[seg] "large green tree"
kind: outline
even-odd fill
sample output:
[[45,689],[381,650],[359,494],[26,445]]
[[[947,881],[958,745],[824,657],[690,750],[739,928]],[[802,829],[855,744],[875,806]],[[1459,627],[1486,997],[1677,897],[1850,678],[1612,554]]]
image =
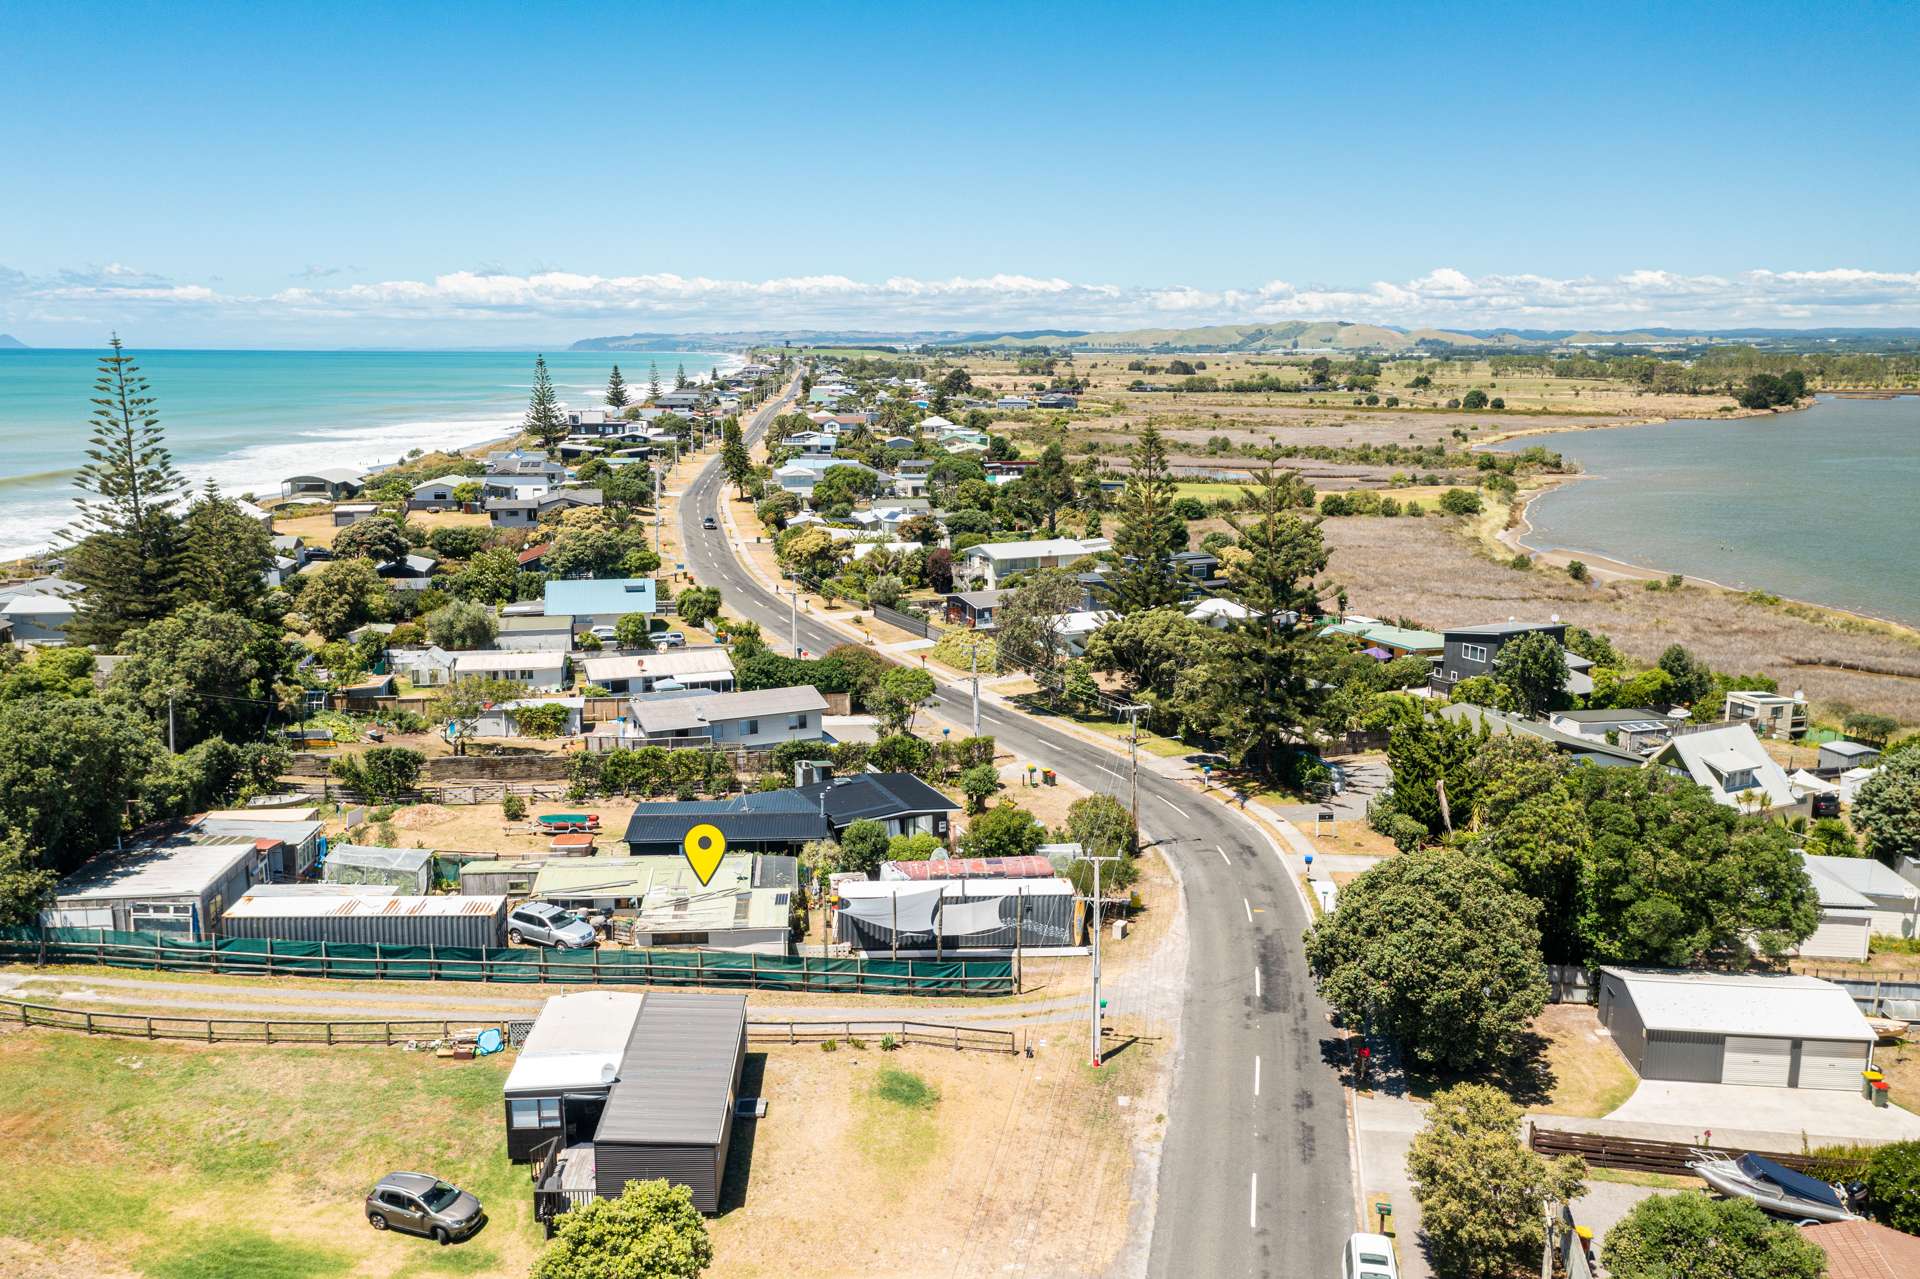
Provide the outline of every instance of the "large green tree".
[[1245,510],[1229,519],[1240,541],[1223,566],[1228,584],[1222,595],[1240,607],[1240,616],[1229,617],[1211,653],[1195,663],[1179,694],[1183,705],[1199,708],[1205,731],[1222,740],[1235,760],[1268,775],[1286,774],[1302,757],[1296,749],[1318,720],[1321,695],[1310,679],[1313,633],[1301,620],[1318,606],[1314,579],[1328,564],[1318,520],[1301,517],[1297,497],[1298,478],[1291,472],[1270,468],[1243,500]]
[[455,650],[479,649],[490,644],[498,634],[498,622],[492,610],[472,601],[455,599],[427,614],[423,620],[430,642],[444,649]]
[[1488,730],[1467,715],[1453,720],[1430,707],[1417,706],[1409,699],[1384,698],[1385,704],[1412,708],[1393,715],[1388,732],[1388,761],[1393,775],[1392,808],[1421,822],[1433,836],[1465,824],[1471,814],[1480,777],[1471,765],[1475,754],[1488,737]]
[[619,366],[614,364],[611,370],[604,399],[608,407],[617,410],[625,409],[629,403],[629,394]]
[[559,1216],[556,1234],[534,1264],[530,1279],[696,1279],[713,1261],[713,1249],[704,1218],[693,1205],[689,1188],[660,1179],[628,1182],[619,1197],[595,1199]]
[[1747,1199],[1714,1199],[1696,1191],[1643,1198],[1606,1234],[1600,1259],[1614,1279],[1821,1279],[1827,1272],[1826,1256],[1819,1246],[1801,1235],[1791,1223],[1773,1220]]
[[1507,641],[1501,646],[1495,658],[1493,674],[1497,681],[1511,690],[1517,700],[1520,712],[1528,717],[1539,718],[1567,706],[1568,671],[1561,645],[1546,632],[1530,632]]
[[1008,857],[1032,855],[1045,840],[1046,832],[1032,814],[1009,801],[1004,801],[971,819],[960,840],[961,854],[970,857]]
[[1442,1275],[1473,1279],[1514,1274],[1537,1261],[1544,1242],[1545,1207],[1548,1201],[1568,1201],[1584,1192],[1585,1165],[1576,1157],[1547,1160],[1527,1149],[1520,1139],[1521,1110],[1503,1092],[1485,1084],[1462,1084],[1435,1094],[1428,1108],[1426,1125],[1413,1139],[1406,1162],[1436,1269]]
[[1034,500],[1043,509],[1047,532],[1051,537],[1057,530],[1057,518],[1061,510],[1073,507],[1076,497],[1076,481],[1065,460],[1064,451],[1058,440],[1047,444],[1036,463],[1020,481],[1028,487]]
[[1306,954],[1326,1000],[1351,1024],[1394,1037],[1421,1062],[1455,1071],[1495,1064],[1512,1053],[1519,1036],[1544,1007],[1547,993],[1538,929],[1539,904],[1512,886],[1510,874],[1488,859],[1451,850],[1425,850],[1391,858],[1345,886],[1336,911],[1317,922],[1306,937]]
[[334,560],[318,572],[305,576],[299,599],[299,609],[312,629],[326,639],[337,639],[364,622],[374,619],[382,594],[381,583],[370,560],[362,558]]
[[528,408],[524,417],[523,429],[545,449],[551,450],[568,435],[569,428],[561,409],[543,356],[537,356]]
[[40,911],[51,903],[58,876],[46,863],[40,852],[28,843],[23,832],[0,827],[0,927],[35,925],[39,922]]
[[1044,569],[1036,571],[1002,597],[995,616],[998,653],[1002,669],[1049,670],[1059,663],[1065,651],[1064,616],[1079,609],[1084,593],[1074,574],[1066,569]]
[[1475,776],[1470,847],[1510,869],[1518,886],[1542,904],[1541,929],[1546,956],[1558,962],[1583,958],[1574,928],[1579,869],[1590,845],[1585,813],[1566,787],[1567,758],[1540,739],[1516,734],[1500,734],[1487,739],[1473,755],[1469,767]]
[[171,738],[174,749],[185,750],[210,737],[224,737],[236,741],[257,736],[276,712],[275,684],[292,671],[292,656],[277,630],[238,613],[222,611],[206,603],[190,603],[169,617],[127,632],[118,649],[123,656],[107,683],[105,699],[133,707],[148,719],[162,742]]
[[1566,777],[1570,793],[1585,812],[1592,842],[1581,868],[1576,929],[1591,962],[1692,966],[1710,958],[1744,959],[1751,949],[1778,958],[1812,933],[1820,918],[1815,894],[1784,827],[1716,803],[1701,786],[1658,770],[1618,768],[1575,768]]
[[754,475],[754,467],[737,418],[729,417],[723,421],[721,463],[728,482],[734,485],[739,500],[744,500],[749,496],[748,487]]
[[101,358],[94,386],[92,422],[86,462],[76,475],[78,513],[64,560],[64,575],[86,587],[67,633],[76,642],[111,647],[125,630],[166,615],[174,603],[182,566],[179,522],[171,508],[185,488],[167,447],[150,386],[116,335],[111,340],[111,353]]
[[265,577],[275,562],[272,535],[266,526],[225,497],[209,482],[182,520],[184,554],[180,571],[180,596],[228,612],[258,615],[262,610],[266,592]]
[[137,812],[142,780],[160,751],[150,725],[131,708],[85,699],[32,698],[0,706],[0,826],[16,830],[58,870],[69,870],[106,847],[144,813]]
[[1850,814],[1854,826],[1863,834],[1868,853],[1897,868],[1903,856],[1920,857],[1920,751],[1898,751],[1883,759],[1874,775],[1860,788]]
[[392,564],[402,559],[412,550],[404,533],[395,520],[383,516],[358,521],[341,530],[334,540],[331,549],[336,560],[365,558],[377,565]]
[[1089,638],[1086,645],[1086,659],[1095,670],[1121,675],[1131,696],[1138,697],[1149,692],[1164,698],[1172,695],[1179,672],[1197,659],[1200,650],[1214,642],[1213,632],[1177,608],[1165,607],[1122,615],[1106,623]]
[[1130,469],[1117,504],[1119,526],[1112,540],[1113,571],[1111,593],[1113,608],[1122,614],[1178,604],[1185,598],[1185,586],[1174,574],[1171,557],[1183,543],[1184,523],[1173,509],[1175,488],[1164,440],[1155,427],[1145,427],[1130,453]]

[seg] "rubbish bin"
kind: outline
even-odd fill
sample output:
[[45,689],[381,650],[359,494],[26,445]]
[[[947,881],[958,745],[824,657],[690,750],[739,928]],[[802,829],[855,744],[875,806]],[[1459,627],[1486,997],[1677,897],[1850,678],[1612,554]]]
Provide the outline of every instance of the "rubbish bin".
[[1884,1079],[1872,1082],[1872,1102],[1876,1107],[1885,1108],[1889,1105],[1889,1088]]
[[1871,1100],[1873,1096],[1875,1084],[1883,1081],[1883,1074],[1879,1070],[1870,1068],[1861,1072],[1863,1081],[1862,1093],[1863,1098]]
[[1053,787],[1056,783],[1056,775],[1055,771],[1049,768],[1042,771],[1043,780],[1045,785]]

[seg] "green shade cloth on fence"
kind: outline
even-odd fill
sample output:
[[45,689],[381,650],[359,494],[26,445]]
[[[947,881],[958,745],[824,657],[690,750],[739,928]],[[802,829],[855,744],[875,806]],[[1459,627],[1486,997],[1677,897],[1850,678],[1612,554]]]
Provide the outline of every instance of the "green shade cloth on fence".
[[46,928],[0,928],[0,961],[103,965],[122,968],[244,975],[301,975],[333,978],[623,985],[679,985],[811,992],[934,995],[1001,995],[1014,993],[1012,962],[1004,959],[920,960],[837,959],[668,949],[567,951],[331,943],[235,938],[189,942],[167,939],[157,934],[80,928]]

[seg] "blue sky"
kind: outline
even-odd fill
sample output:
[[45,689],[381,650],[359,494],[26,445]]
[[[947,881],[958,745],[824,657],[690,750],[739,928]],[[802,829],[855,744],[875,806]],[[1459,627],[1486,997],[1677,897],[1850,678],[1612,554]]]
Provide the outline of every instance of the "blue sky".
[[30,6],[0,0],[0,326],[37,345],[94,340],[103,322],[137,330],[148,344],[450,344],[758,324],[966,328],[1329,317],[1465,325],[1920,323],[1917,9],[1910,5],[1325,6],[797,6]]

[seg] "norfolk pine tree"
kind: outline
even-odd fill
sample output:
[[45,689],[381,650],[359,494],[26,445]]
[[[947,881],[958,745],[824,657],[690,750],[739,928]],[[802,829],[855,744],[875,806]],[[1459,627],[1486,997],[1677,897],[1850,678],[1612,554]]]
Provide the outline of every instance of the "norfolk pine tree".
[[740,500],[747,499],[747,485],[753,474],[753,465],[737,418],[729,417],[723,423],[722,466],[728,482],[735,486]]
[[1116,563],[1112,592],[1115,610],[1122,615],[1182,603],[1186,591],[1172,572],[1171,558],[1184,523],[1172,510],[1174,489],[1163,439],[1156,429],[1148,425],[1131,452],[1132,467],[1118,503],[1120,525],[1113,539],[1112,555]]
[[612,368],[605,395],[605,402],[610,409],[621,410],[629,405],[629,395],[619,367],[616,363]]
[[566,437],[569,429],[559,406],[543,356],[537,356],[532,389],[523,427],[545,449],[550,450]]
[[123,631],[168,614],[173,604],[180,570],[180,529],[170,507],[185,485],[172,463],[147,381],[116,335],[111,338],[111,354],[102,357],[94,385],[92,430],[85,464],[74,481],[86,496],[76,497],[78,535],[67,554],[65,574],[87,588],[68,634],[75,642],[111,647]]

